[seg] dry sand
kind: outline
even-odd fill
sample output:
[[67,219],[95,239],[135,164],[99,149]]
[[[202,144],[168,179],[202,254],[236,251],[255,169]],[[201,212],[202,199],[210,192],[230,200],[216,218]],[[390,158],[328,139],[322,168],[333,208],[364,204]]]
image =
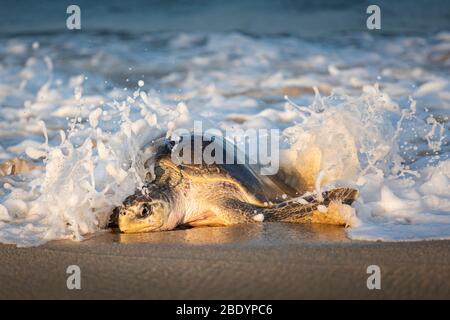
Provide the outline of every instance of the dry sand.
[[[200,228],[148,234],[125,235],[116,233],[104,233],[82,242],[55,241],[36,248],[17,248],[12,245],[0,245],[0,298],[54,298],[58,299],[77,298],[119,298],[182,299],[246,299],[375,298],[450,298],[450,241],[431,241],[391,243],[352,241],[346,238],[343,228],[323,225],[303,225],[266,223],[225,228]],[[73,264],[79,265],[81,269],[81,290],[68,290],[66,286],[66,267]],[[366,286],[367,277],[366,268],[373,263],[381,267],[381,290],[368,290]]]

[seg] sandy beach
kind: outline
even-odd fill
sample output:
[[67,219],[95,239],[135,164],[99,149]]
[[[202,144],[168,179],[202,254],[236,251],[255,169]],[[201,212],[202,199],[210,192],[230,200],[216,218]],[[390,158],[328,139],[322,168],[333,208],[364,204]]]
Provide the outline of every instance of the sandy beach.
[[[390,242],[374,242],[354,241],[346,238],[344,228],[322,225],[302,225],[267,223],[259,225],[247,225],[225,228],[199,228],[157,233],[127,235],[116,233],[104,233],[81,242],[65,241],[54,241],[42,246],[33,248],[18,248],[12,245],[0,245],[0,299],[70,298],[89,299],[95,298],[156,299],[310,299],[314,298],[347,299],[450,299],[450,241]],[[81,290],[68,290],[66,284],[66,267],[74,264],[81,268]],[[381,290],[368,290],[366,284],[367,276],[367,265],[379,265],[381,269]]]

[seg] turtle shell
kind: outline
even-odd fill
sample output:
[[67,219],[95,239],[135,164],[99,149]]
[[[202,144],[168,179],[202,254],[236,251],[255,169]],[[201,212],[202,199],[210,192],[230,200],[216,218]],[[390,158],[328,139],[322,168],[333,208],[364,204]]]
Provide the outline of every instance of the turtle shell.
[[[164,158],[170,158],[173,163],[173,153],[178,153],[180,157],[191,161],[183,161],[177,160],[177,165],[180,170],[187,175],[203,176],[206,179],[211,176],[229,178],[233,179],[262,202],[269,202],[276,203],[284,200],[287,198],[297,197],[298,194],[295,189],[288,185],[279,173],[272,175],[265,175],[261,174],[263,167],[257,163],[257,164],[250,163],[249,159],[242,150],[239,149],[235,143],[222,137],[211,137],[195,135],[183,136],[177,142],[169,138],[162,138],[155,141],[149,145],[152,162],[157,166],[159,161]],[[221,149],[223,158],[219,163],[207,163],[203,157],[198,155],[204,155],[205,148],[208,148],[208,152]],[[182,155],[185,150],[190,150],[191,155]],[[212,157],[216,156],[213,151]]]

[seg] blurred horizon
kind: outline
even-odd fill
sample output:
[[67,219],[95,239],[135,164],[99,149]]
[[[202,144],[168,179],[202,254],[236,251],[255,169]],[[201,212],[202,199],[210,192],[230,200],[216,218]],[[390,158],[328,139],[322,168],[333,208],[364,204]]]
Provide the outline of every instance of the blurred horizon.
[[372,4],[380,5],[382,26],[381,30],[370,31],[372,34],[393,35],[420,35],[450,30],[450,1],[440,0],[389,1],[385,0],[378,1],[322,0],[315,1],[297,0],[273,0],[265,1],[249,0],[245,1],[231,0],[226,2],[218,0],[204,1],[186,1],[136,0],[122,1],[116,0],[92,2],[87,0],[69,1],[59,1],[43,0],[38,2],[29,0],[8,1],[2,0],[0,15],[0,35],[7,36],[69,32],[66,28],[66,8],[73,3],[81,7],[82,32],[140,33],[157,32],[228,32],[233,31],[257,35],[292,35],[306,37],[336,36],[356,32],[366,32],[367,7]]

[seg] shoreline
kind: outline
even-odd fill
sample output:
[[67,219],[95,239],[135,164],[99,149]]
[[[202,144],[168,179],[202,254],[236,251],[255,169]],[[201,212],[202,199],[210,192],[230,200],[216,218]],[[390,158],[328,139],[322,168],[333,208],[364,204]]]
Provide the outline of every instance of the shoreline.
[[[439,240],[404,242],[378,242],[356,241],[346,238],[344,229],[335,226],[321,225],[303,225],[276,223],[267,223],[259,225],[244,225],[222,228],[197,228],[156,233],[136,234],[103,233],[81,242],[67,240],[50,242],[40,247],[28,248],[18,248],[13,245],[0,245],[0,299],[6,299],[176,299],[450,299],[450,240]],[[81,290],[68,290],[66,269],[69,265],[78,265],[81,270]],[[381,270],[381,290],[367,290],[368,265],[378,265]]]

